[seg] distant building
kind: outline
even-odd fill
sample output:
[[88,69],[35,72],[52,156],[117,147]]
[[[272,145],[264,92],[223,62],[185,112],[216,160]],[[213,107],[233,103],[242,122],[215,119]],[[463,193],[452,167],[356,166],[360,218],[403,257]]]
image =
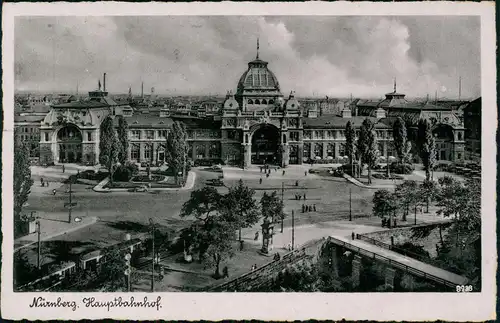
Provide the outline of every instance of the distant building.
[[473,160],[478,160],[481,156],[481,96],[468,104],[464,109],[463,118],[464,116],[464,125],[466,129],[465,134],[465,148],[468,159]]

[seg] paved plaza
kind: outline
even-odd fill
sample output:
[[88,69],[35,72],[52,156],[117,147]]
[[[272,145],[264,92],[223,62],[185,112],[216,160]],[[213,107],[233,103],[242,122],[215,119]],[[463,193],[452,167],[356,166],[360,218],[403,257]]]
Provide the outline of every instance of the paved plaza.
[[[39,168],[34,172],[37,179],[24,211],[28,213],[35,210],[42,219],[42,253],[45,261],[59,259],[58,246],[65,244],[69,248],[63,248],[65,253],[81,253],[109,246],[122,241],[127,233],[133,238],[147,236],[149,231],[149,218],[153,219],[163,231],[167,231],[172,239],[194,219],[181,219],[179,215],[183,203],[189,199],[191,190],[134,193],[126,192],[101,193],[93,191],[93,185],[77,184],[72,185],[73,199],[77,204],[73,211],[73,217],[80,217],[82,222],[67,224],[68,212],[64,205],[68,200],[68,185],[61,182],[76,170],[69,169],[63,174],[60,168]],[[284,174],[282,169],[272,169],[268,177],[256,166],[246,169],[223,167],[224,186],[216,188],[223,194],[241,178],[250,187],[256,190],[255,197],[258,201],[264,193],[276,191],[284,201],[286,217],[283,223],[283,233],[279,223],[275,225],[274,252],[286,253],[292,239],[292,211],[294,215],[295,246],[299,246],[309,241],[333,235],[347,237],[353,233],[366,233],[381,230],[380,219],[372,216],[371,198],[374,190],[355,185],[342,178],[309,173],[311,165],[286,167]],[[191,286],[201,287],[211,284],[212,279],[207,279],[214,269],[198,264],[179,264],[177,255],[162,258],[162,264],[172,269],[174,273],[157,287],[163,290],[182,290]],[[245,242],[245,249],[226,263],[231,269],[231,276],[243,274],[253,265],[262,265],[273,260],[258,253],[262,239],[254,240],[255,233],[261,230],[259,222],[253,226],[242,230],[242,237]],[[196,179],[192,189],[200,189],[212,180],[219,177],[220,173],[203,168],[195,168]],[[36,261],[36,234],[16,240],[16,248],[22,247],[32,261]],[[434,214],[417,214],[417,223],[437,221],[443,219]],[[40,187],[39,178],[60,178],[59,182],[51,181],[50,187]],[[316,211],[302,212],[302,205],[315,206]],[[315,168],[329,168],[333,165],[320,165]],[[349,212],[353,218],[349,222]]]

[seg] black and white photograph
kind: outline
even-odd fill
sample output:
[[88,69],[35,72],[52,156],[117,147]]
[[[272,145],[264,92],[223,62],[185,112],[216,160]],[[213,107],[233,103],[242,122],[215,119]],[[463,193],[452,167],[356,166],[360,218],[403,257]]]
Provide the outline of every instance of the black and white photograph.
[[[124,307],[170,308],[158,295],[218,294],[223,297],[312,294],[327,298],[348,294],[377,297],[382,307],[384,294],[396,299],[410,295],[419,301],[429,295],[486,296],[494,299],[495,227],[495,191],[485,192],[483,180],[488,176],[494,190],[496,111],[493,75],[485,98],[484,52],[484,17],[479,14],[432,14],[338,15],[334,13],[281,14],[177,14],[56,14],[29,14],[12,16],[11,71],[10,91],[4,93],[4,125],[3,155],[11,165],[2,167],[2,174],[10,173],[8,187],[4,181],[3,220],[4,251],[8,247],[12,266],[2,266],[2,288],[24,299],[27,310],[80,312],[103,306],[99,294],[120,293],[111,306],[115,316]],[[12,190],[7,203],[4,189]],[[72,300],[65,295],[84,293]],[[485,216],[492,218],[485,230]],[[486,125],[490,134],[484,139]]]

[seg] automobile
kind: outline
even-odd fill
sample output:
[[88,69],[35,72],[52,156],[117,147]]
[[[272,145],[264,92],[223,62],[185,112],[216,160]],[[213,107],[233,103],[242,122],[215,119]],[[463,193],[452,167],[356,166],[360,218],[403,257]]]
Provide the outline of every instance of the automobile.
[[143,167],[148,167],[149,163],[147,162],[141,162],[140,166]]
[[219,178],[215,179],[212,180],[212,185],[217,186],[224,186],[224,182]]
[[308,172],[312,174],[316,174],[320,172],[319,171],[318,169],[309,169],[309,171]]
[[148,190],[148,188],[144,185],[140,185],[142,186],[135,187],[133,191],[136,192],[147,192]]
[[212,170],[222,170],[222,169],[221,165],[214,165],[210,167]]

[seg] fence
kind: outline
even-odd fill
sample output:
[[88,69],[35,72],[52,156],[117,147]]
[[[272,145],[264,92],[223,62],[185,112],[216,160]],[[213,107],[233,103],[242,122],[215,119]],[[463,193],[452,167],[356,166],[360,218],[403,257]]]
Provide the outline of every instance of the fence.
[[336,244],[344,247],[367,257],[368,258],[382,262],[387,264],[395,268],[400,269],[407,273],[413,274],[414,276],[421,277],[425,279],[430,280],[441,285],[455,289],[457,284],[457,283],[449,281],[414,268],[399,262],[359,247],[354,246],[341,240],[331,237],[329,239]]
[[[241,287],[247,285],[251,282],[257,281],[265,271],[280,271],[288,265],[298,262],[308,257],[306,250],[317,245],[320,242],[325,240],[312,240],[302,245],[299,249],[286,253],[280,260],[275,260],[255,270],[242,275],[232,280],[217,286],[208,288],[207,291],[232,291],[237,290]],[[265,282],[255,283],[254,285],[260,286],[269,281],[271,277],[265,276],[264,278]]]
[[438,262],[431,259],[422,255],[394,246],[372,238],[366,236],[361,234],[356,234],[357,239],[365,241],[370,243],[371,244],[375,245],[388,250],[394,251],[401,254],[418,260],[422,262],[430,264],[434,266],[439,267],[441,266]]

